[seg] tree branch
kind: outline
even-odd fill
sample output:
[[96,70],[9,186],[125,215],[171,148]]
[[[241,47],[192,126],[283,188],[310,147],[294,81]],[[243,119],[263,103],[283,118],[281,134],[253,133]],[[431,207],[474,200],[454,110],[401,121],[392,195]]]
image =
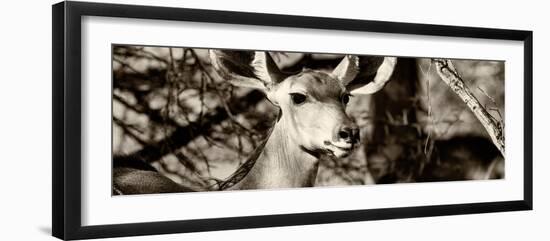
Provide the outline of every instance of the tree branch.
[[[223,107],[217,107],[211,112],[206,114],[203,122],[192,122],[185,126],[179,126],[168,136],[162,140],[150,144],[145,146],[140,150],[130,154],[130,156],[137,156],[146,162],[151,162],[155,161],[190,142],[201,135],[206,135],[210,133],[215,125],[219,124],[228,118],[228,114]],[[231,103],[230,107],[235,115],[239,114],[244,112],[261,101],[264,97],[263,93],[257,90],[252,90],[246,95]],[[116,163],[118,157],[114,157]]]
[[463,102],[467,104],[467,105],[481,123],[488,133],[493,143],[499,150],[503,156],[505,156],[504,133],[503,126],[495,118],[491,116],[479,101],[468,88],[454,67],[451,61],[446,59],[432,59],[432,62],[435,64],[437,72],[440,77]]

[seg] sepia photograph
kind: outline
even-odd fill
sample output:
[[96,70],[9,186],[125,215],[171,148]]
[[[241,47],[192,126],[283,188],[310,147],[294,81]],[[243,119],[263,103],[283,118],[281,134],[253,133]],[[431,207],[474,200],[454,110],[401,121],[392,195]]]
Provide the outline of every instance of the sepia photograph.
[[317,187],[500,179],[504,178],[504,61],[419,57],[404,57],[250,50],[215,49],[112,44],[112,130],[113,174],[112,195]]
[[[455,220],[448,215],[463,215],[458,225],[441,223],[433,237],[442,237],[463,224],[472,226],[458,239],[463,240],[494,233],[478,224],[492,222],[503,227],[520,218],[524,224],[535,224],[532,219],[534,182],[534,162],[533,129],[534,99],[533,44],[532,18],[522,26],[483,22],[488,19],[506,20],[510,18],[487,18],[486,10],[478,19],[458,18],[460,12],[475,13],[470,5],[448,13],[455,16],[448,22],[432,19],[394,18],[408,13],[372,16],[354,6],[335,13],[333,3],[325,13],[317,12],[323,4],[313,4],[315,11],[294,12],[294,5],[277,8],[222,9],[218,4],[196,8],[190,5],[123,4],[65,1],[52,5],[51,32],[51,108],[21,108],[35,124],[15,129],[17,136],[8,140],[29,139],[20,132],[36,125],[36,110],[51,112],[51,127],[42,132],[28,131],[38,137],[51,135],[51,178],[50,187],[36,189],[51,194],[51,207],[38,209],[51,213],[51,232],[42,231],[64,240],[189,233],[203,237],[213,231],[233,230],[238,235],[261,229],[257,237],[281,239],[264,231],[292,226],[292,239],[310,238],[312,229],[321,224],[335,224],[328,239],[341,238],[343,233],[364,236],[361,226],[380,226],[381,222],[406,223],[405,229],[384,225],[368,237],[384,237],[397,229],[408,238],[433,218]],[[434,3],[418,9],[425,17],[448,10]],[[12,100],[24,99],[33,105],[48,97],[32,94],[25,98],[18,91]],[[527,233],[515,226],[500,236]],[[489,11],[494,15],[507,15],[501,11]],[[10,159],[19,160],[22,152]],[[349,10],[361,10],[354,16]],[[504,212],[496,216],[482,214]]]

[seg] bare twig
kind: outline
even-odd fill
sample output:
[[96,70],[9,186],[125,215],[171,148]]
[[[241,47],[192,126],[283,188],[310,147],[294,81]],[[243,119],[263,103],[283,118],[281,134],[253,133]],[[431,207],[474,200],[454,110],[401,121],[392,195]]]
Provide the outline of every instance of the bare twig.
[[422,66],[419,66],[424,76],[426,76],[426,90],[428,110],[427,109],[428,118],[432,127],[428,132],[424,145],[424,153],[427,157],[429,159],[431,155],[431,151],[429,152],[427,151],[433,149],[431,148],[428,148],[428,144],[432,143],[431,142],[432,135],[435,131],[434,132],[435,126],[434,119],[432,113],[431,95],[430,94],[431,90],[430,81],[430,77],[429,75],[432,65],[431,61],[428,67],[428,71],[426,73],[423,69]]
[[494,117],[490,115],[464,83],[463,79],[459,75],[450,60],[444,59],[432,59],[432,62],[435,64],[437,72],[440,77],[451,89],[454,93],[458,95],[461,99],[470,109],[481,123],[488,133],[496,147],[497,147],[503,156],[505,156],[504,133],[503,126]]
[[125,133],[130,137],[140,144],[141,146],[145,146],[148,145],[147,141],[144,140],[132,131],[133,130],[137,132],[141,132],[140,130],[133,126],[125,124],[124,121],[119,119],[115,117],[113,117],[113,122],[120,127],[123,131]]

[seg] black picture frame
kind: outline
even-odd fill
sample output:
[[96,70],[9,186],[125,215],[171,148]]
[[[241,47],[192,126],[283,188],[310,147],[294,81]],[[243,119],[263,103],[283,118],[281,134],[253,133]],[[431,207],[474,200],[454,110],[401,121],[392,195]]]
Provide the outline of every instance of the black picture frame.
[[[254,13],[159,7],[81,2],[60,2],[52,6],[53,24],[52,62],[53,66],[53,132],[52,145],[53,161],[52,230],[53,236],[63,239],[78,239],[160,234],[236,229],[359,221],[480,213],[525,210],[532,210],[532,109],[532,39],[533,33],[528,31],[465,27],[374,21]],[[83,137],[81,133],[81,21],[82,16],[98,16],[143,19],[149,19],[270,26],[309,28],[314,29],[343,30],[433,36],[444,36],[523,41],[524,47],[524,188],[523,199],[497,202],[473,203],[396,208],[392,208],[275,215],[154,222],[122,224],[91,226],[81,226],[81,141]]]

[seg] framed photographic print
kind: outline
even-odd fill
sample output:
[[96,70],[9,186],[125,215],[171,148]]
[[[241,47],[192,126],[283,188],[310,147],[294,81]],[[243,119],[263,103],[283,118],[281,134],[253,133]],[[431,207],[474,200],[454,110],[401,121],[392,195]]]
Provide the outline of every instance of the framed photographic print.
[[526,31],[299,16],[78,2],[60,2],[53,7],[53,235],[62,240],[328,223],[523,210],[532,210],[532,31]]

